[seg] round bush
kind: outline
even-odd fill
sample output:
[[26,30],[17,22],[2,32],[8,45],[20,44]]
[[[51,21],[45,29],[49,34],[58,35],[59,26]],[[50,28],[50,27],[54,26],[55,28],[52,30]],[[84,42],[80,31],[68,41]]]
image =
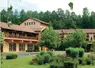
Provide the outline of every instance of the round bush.
[[51,59],[50,53],[49,55],[48,53],[43,55],[44,57],[44,64],[47,63],[49,63]]
[[71,55],[74,59],[75,58],[79,56],[79,53],[78,48],[73,48],[71,51]]
[[83,57],[84,53],[84,49],[83,48],[79,48],[79,57]]
[[83,57],[84,53],[84,49],[82,48],[70,48],[72,47],[66,49],[66,54],[69,56],[74,58],[79,57]]
[[16,59],[18,57],[17,54],[9,53],[11,54],[7,54],[6,57],[6,59]]
[[93,64],[92,63],[92,59],[88,58],[86,60],[87,65]]

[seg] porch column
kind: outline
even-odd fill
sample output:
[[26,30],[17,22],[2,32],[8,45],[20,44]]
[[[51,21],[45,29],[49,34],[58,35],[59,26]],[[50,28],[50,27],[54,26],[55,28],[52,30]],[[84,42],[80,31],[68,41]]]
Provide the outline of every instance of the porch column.
[[25,43],[25,52],[27,49],[27,43]]
[[5,41],[3,44],[3,52],[9,52],[9,46],[8,42]]
[[16,43],[16,52],[19,52],[19,43]]

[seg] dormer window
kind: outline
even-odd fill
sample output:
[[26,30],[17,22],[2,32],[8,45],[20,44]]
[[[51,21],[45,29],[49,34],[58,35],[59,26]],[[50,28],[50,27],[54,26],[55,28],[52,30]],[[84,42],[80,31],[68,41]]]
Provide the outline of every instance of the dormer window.
[[35,21],[34,24],[35,26]]
[[25,25],[27,24],[25,23],[24,23]]
[[26,22],[28,23],[24,23],[24,25],[35,25],[35,22]]

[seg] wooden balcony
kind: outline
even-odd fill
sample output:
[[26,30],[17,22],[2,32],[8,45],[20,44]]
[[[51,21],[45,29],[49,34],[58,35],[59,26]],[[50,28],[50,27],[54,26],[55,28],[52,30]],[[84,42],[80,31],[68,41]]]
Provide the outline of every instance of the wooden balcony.
[[38,41],[38,38],[36,37],[27,36],[15,35],[5,35],[5,39],[11,39],[16,40],[20,40],[33,41]]

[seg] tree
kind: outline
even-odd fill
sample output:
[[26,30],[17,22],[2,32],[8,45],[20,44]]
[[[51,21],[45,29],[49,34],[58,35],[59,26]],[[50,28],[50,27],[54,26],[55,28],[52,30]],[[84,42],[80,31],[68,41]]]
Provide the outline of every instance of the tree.
[[91,27],[89,28],[95,28],[95,12],[92,11],[91,14],[90,19]]
[[20,13],[20,22],[23,22],[27,17],[26,16],[26,12],[22,9]]
[[39,43],[40,47],[41,45],[44,46],[45,46],[49,48],[49,49],[53,49],[59,47],[60,43],[60,39],[58,33],[54,31],[52,27],[50,27],[46,29],[42,34],[41,41]]
[[82,26],[83,28],[87,28],[91,27],[91,25],[89,15],[89,10],[86,8],[84,8],[83,10],[83,14],[82,18],[83,16],[82,21]]
[[74,47],[81,47],[85,45],[84,42],[85,44],[86,38],[86,32],[85,34],[82,30],[78,29],[77,30],[76,29],[74,33],[73,31],[73,33],[68,35],[67,37],[62,40],[62,42],[61,46],[65,47],[63,48]]
[[26,16],[28,17],[26,18],[32,17],[32,11],[27,11]]
[[18,11],[16,9],[14,13],[12,16],[12,23],[16,24],[20,24]]
[[6,10],[3,9],[1,12],[1,21],[3,22],[7,22],[7,14]]

